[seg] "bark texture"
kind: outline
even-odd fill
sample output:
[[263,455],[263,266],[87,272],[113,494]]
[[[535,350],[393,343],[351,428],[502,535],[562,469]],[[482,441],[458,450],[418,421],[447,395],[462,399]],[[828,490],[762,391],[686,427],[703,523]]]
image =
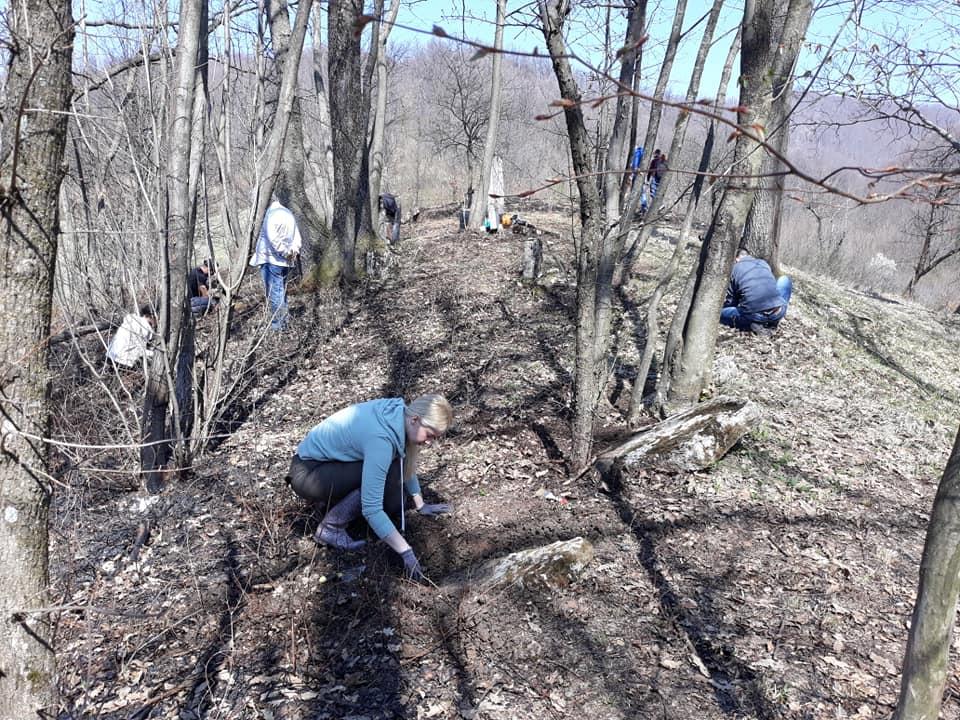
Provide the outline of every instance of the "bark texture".
[[489,119],[481,164],[479,180],[470,211],[469,222],[471,227],[480,228],[484,221],[484,210],[492,200],[489,196],[491,189],[490,184],[491,170],[497,143],[502,102],[502,50],[506,8],[506,0],[496,0],[496,26],[491,71],[491,92],[489,106]]
[[[58,196],[64,173],[63,161],[68,115],[70,97],[73,32],[70,1],[25,0],[8,6],[9,61],[2,105],[3,131],[0,164],[0,232],[3,237],[0,266],[0,379],[0,445],[0,667],[0,718],[23,718],[56,715],[55,657],[49,642],[52,633],[48,615],[40,608],[48,607],[48,513],[50,493],[47,471],[47,445],[38,439],[49,436],[47,345],[58,234]],[[27,111],[42,107],[49,112]]]
[[173,445],[184,448],[179,420],[184,409],[179,402],[174,404],[171,422],[167,417],[171,400],[178,396],[170,391],[177,386],[175,378],[184,370],[180,350],[192,348],[192,338],[187,337],[191,321],[186,279],[193,246],[194,199],[190,197],[189,176],[191,148],[192,120],[203,3],[199,0],[190,0],[181,4],[180,30],[175,76],[170,106],[170,128],[166,134],[168,146],[166,181],[166,220],[161,250],[163,279],[163,294],[158,322],[159,346],[154,353],[148,374],[142,422],[141,464],[147,489],[151,493],[159,492],[163,484],[163,466],[167,463]]
[[540,4],[543,31],[562,98],[565,102],[564,112],[573,168],[579,193],[581,236],[578,246],[575,383],[574,413],[570,462],[576,471],[587,465],[591,452],[595,410],[599,398],[603,366],[597,362],[594,351],[598,256],[601,250],[602,236],[601,202],[596,184],[592,178],[593,168],[590,152],[589,136],[580,107],[580,93],[567,55],[562,33],[563,13],[561,7],[565,3],[556,0]]
[[734,258],[756,187],[755,180],[762,166],[763,151],[753,136],[762,136],[769,121],[772,96],[772,80],[780,63],[792,66],[810,19],[811,7],[809,0],[790,0],[786,13],[784,43],[775,44],[774,21],[779,4],[771,0],[748,0],[745,6],[742,30],[739,126],[744,130],[737,138],[732,165],[720,204],[705,238],[695,278],[693,299],[684,326],[683,341],[671,373],[664,409],[670,414],[680,408],[696,403],[710,380],[710,373],[718,329],[718,319]]
[[[323,257],[326,245],[330,240],[329,219],[324,212],[323,204],[315,205],[306,189],[316,183],[307,156],[301,102],[298,94],[294,92],[281,159],[280,173],[277,180],[277,188],[289,198],[288,206],[295,216],[303,238],[302,257],[304,274],[309,274],[314,264]],[[266,0],[265,7],[268,16],[274,50],[275,66],[267,102],[269,108],[275,112],[279,101],[281,78],[284,64],[291,61],[291,48],[292,31],[287,0]],[[297,55],[292,61],[299,64],[300,59]]]
[[369,151],[368,155],[369,159],[370,211],[373,218],[377,218],[379,211],[379,196],[381,192],[384,161],[384,148],[388,82],[386,48],[388,39],[399,10],[399,0],[392,0],[384,21],[376,23],[375,34],[377,49],[375,66],[376,82],[376,91],[372,108],[373,120]]
[[364,92],[364,82],[360,39],[355,33],[357,22],[363,12],[363,0],[332,0],[329,5],[328,30],[328,61],[329,93],[334,171],[334,208],[331,231],[340,245],[340,258],[323,268],[321,279],[327,285],[338,281],[353,282],[357,273],[357,258],[364,258],[368,246],[372,244],[373,232],[363,217],[369,218],[367,163],[367,125],[369,110],[368,93]]
[[947,465],[939,483],[927,531],[920,570],[919,583],[904,660],[900,694],[894,720],[934,720],[938,717],[947,678],[949,655],[960,585],[960,431],[958,431]]

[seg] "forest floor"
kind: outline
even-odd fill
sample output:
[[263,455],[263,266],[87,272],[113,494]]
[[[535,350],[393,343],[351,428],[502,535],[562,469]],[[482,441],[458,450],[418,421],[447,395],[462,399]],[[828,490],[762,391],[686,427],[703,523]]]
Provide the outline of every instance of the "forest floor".
[[[60,615],[55,633],[65,717],[302,720],[633,718],[886,718],[894,707],[928,513],[960,418],[960,318],[865,294],[797,272],[791,312],[771,339],[720,330],[712,392],[748,397],[763,408],[761,424],[710,469],[685,475],[643,470],[611,486],[590,475],[570,481],[564,461],[569,444],[574,300],[572,247],[558,235],[546,235],[546,275],[536,288],[518,282],[522,243],[515,235],[457,234],[454,218],[408,224],[392,277],[347,299],[292,297],[295,324],[274,353],[262,352],[237,430],[158,496],[145,495],[130,476],[79,474],[54,505],[51,566],[56,597],[73,609]],[[426,501],[452,501],[456,512],[440,520],[408,514],[407,533],[435,587],[404,582],[389,550],[376,541],[357,554],[317,547],[310,538],[318,520],[282,481],[295,446],[313,425],[346,404],[380,396],[444,392],[456,409],[456,428],[421,454]],[[445,580],[487,558],[576,536],[588,537],[597,552],[578,582],[561,590],[452,591]],[[620,360],[600,420],[600,436],[620,435],[641,339],[624,315],[617,342]],[[635,263],[626,294],[641,307],[671,247],[669,233],[656,236]],[[942,717],[960,718],[960,666],[953,657]],[[528,219],[567,237],[570,219],[530,212]],[[138,533],[149,522],[149,542],[130,560]]]

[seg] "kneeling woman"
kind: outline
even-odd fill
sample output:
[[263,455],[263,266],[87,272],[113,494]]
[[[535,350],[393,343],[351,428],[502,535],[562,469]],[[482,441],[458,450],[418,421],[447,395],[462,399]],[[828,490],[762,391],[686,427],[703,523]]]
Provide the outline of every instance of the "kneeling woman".
[[294,492],[303,499],[325,505],[327,510],[314,538],[318,542],[348,550],[361,549],[366,541],[354,541],[346,531],[347,524],[362,514],[376,534],[402,557],[407,577],[422,581],[423,575],[416,556],[389,516],[399,517],[403,529],[404,488],[412,496],[416,509],[423,515],[437,515],[451,511],[448,504],[424,504],[416,473],[419,447],[441,436],[453,421],[452,407],[442,395],[432,394],[419,397],[407,406],[401,398],[379,399],[350,406],[335,413],[314,427],[300,444],[292,461],[287,480]]

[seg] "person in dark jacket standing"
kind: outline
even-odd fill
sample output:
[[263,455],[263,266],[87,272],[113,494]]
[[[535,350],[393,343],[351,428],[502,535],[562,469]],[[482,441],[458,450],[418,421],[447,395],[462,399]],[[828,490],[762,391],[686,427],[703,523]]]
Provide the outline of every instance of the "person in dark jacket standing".
[[771,335],[785,315],[792,293],[792,280],[786,275],[776,279],[767,261],[749,255],[746,250],[741,249],[738,253],[732,272],[720,318],[722,324],[744,331],[748,331],[761,335]]
[[388,193],[382,193],[379,197],[379,205],[381,213],[380,225],[384,228],[381,232],[381,236],[390,244],[396,246],[400,240],[401,208],[399,198],[392,194]]
[[667,157],[660,149],[656,149],[652,158],[650,166],[648,170],[647,177],[649,184],[651,198],[656,197],[659,186],[667,169]]
[[[333,414],[311,429],[298,447],[286,479],[295,493],[303,499],[326,506],[327,510],[314,536],[316,542],[347,550],[360,550],[366,541],[352,539],[346,530],[348,524],[362,515],[379,538],[400,555],[408,578],[419,581],[424,577],[414,551],[400,533],[404,528],[404,489],[412,498],[416,509],[421,515],[436,516],[451,511],[447,503],[424,503],[416,473],[420,447],[443,435],[452,423],[454,411],[442,395],[431,394],[419,397],[406,406],[402,398],[386,398],[352,405]],[[399,519],[400,531],[391,517]]]

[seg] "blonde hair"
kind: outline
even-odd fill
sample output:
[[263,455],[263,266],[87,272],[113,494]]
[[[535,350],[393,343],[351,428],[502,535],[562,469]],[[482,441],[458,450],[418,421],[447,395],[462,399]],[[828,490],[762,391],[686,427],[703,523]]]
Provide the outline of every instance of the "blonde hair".
[[[444,433],[453,424],[453,410],[446,398],[439,394],[427,394],[419,397],[404,407],[404,418],[416,416],[420,418],[421,424],[439,433]],[[406,481],[416,473],[418,463],[420,446],[407,441],[405,451],[405,456],[403,468],[403,480]]]

